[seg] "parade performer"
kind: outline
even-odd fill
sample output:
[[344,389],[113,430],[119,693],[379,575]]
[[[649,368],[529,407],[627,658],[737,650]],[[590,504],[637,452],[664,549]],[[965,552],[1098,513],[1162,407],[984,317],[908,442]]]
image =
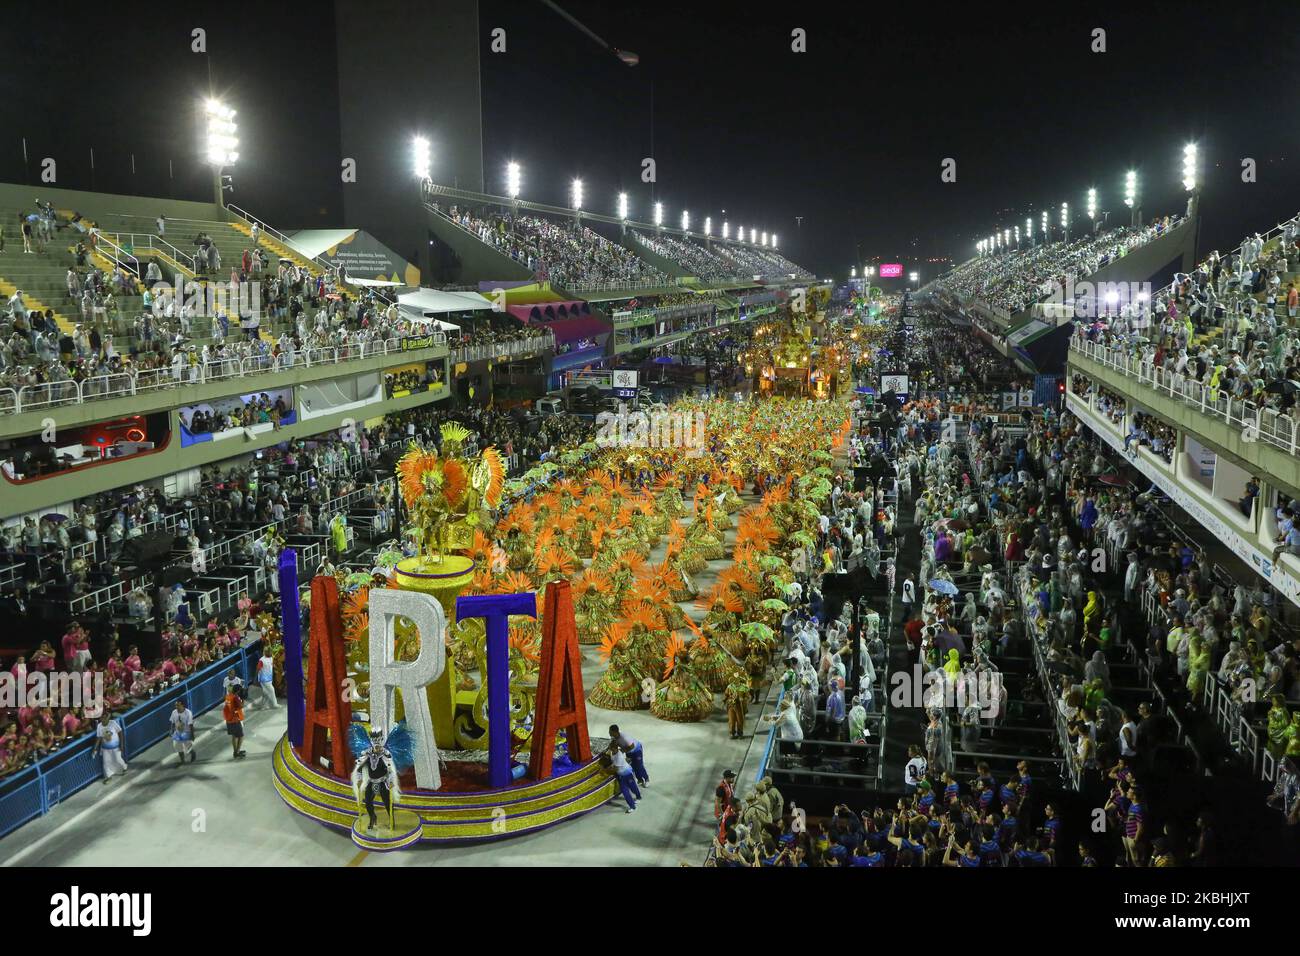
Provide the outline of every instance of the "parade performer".
[[729,730],[731,739],[738,739],[744,736],[744,728],[746,712],[750,697],[750,683],[747,677],[739,670],[735,670],[730,681],[724,691],[724,699],[726,704]]
[[397,724],[386,739],[382,729],[373,728],[367,733],[360,723],[352,723],[349,728],[349,745],[356,760],[351,779],[359,814],[363,806],[369,818],[368,829],[374,830],[377,824],[375,806],[376,797],[388,812],[390,828],[393,824],[393,805],[400,796],[398,788],[398,772],[414,764],[413,741],[404,721]]

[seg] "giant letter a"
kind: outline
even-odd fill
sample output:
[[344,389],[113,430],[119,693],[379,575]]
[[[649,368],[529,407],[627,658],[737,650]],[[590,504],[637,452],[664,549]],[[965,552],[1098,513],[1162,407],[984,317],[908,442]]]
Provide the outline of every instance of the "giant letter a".
[[311,585],[312,597],[309,661],[303,744],[299,755],[308,766],[318,770],[328,750],[331,774],[345,780],[351,772],[352,764],[347,744],[347,731],[351,716],[351,706],[344,707],[343,694],[346,665],[337,581],[332,577],[322,575],[314,578]]
[[568,581],[558,581],[547,584],[534,725],[528,775],[535,780],[545,780],[551,775],[555,740],[558,733],[564,731],[570,760],[576,764],[591,759],[591,754],[571,589]]

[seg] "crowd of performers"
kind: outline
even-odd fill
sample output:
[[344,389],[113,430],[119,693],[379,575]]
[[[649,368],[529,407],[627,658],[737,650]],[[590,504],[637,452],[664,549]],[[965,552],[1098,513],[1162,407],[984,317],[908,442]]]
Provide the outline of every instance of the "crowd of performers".
[[[528,748],[530,680],[539,665],[544,589],[552,580],[572,583],[579,642],[596,647],[607,668],[587,694],[590,704],[610,710],[648,709],[654,716],[670,721],[702,721],[724,706],[733,737],[743,733],[746,709],[779,663],[781,626],[795,599],[801,608],[817,597],[804,588],[812,570],[833,566],[852,545],[823,531],[821,518],[841,494],[832,465],[850,425],[844,403],[800,400],[687,399],[671,406],[674,414],[704,417],[703,440],[680,447],[605,447],[588,442],[507,484],[495,526],[476,530],[467,552],[477,563],[467,594],[536,592],[538,618],[512,618],[509,637],[512,692],[518,704],[512,738],[517,750]],[[451,644],[461,689],[480,689],[485,652],[481,634],[460,632]],[[345,635],[363,624],[368,587],[388,585],[383,576],[342,573]],[[698,584],[711,564],[710,582]],[[386,555],[394,563],[402,551]]]

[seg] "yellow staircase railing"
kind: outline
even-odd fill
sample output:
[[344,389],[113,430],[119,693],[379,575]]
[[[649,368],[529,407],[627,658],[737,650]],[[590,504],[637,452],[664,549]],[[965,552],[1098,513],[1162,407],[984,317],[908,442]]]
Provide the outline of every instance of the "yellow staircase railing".
[[[58,329],[65,334],[72,335],[75,329],[75,324],[65,316],[55,310],[53,314]],[[38,311],[44,313],[49,310],[48,306],[29,294],[23,293],[22,300],[29,311]],[[0,295],[7,299],[11,298],[18,290],[18,286],[0,276]]]

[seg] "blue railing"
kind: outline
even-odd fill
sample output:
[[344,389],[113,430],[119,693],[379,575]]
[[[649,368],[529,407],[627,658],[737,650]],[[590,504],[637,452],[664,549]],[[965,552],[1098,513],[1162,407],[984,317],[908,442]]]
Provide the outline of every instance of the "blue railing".
[[[63,800],[102,777],[101,761],[93,754],[95,736],[89,734],[0,781],[0,838],[12,832],[31,820],[49,813]],[[223,680],[228,670],[234,668],[246,685],[250,682],[253,663],[260,653],[260,644],[255,642],[234,652],[187,677],[181,682],[118,716],[122,729],[123,754],[131,759],[170,735],[170,714],[177,699],[186,699],[191,710],[196,716],[216,707],[224,698]]]
[[[777,726],[775,722],[767,734],[767,739],[754,781],[759,782],[767,773],[767,769],[777,732]],[[777,698],[774,713],[780,713],[781,703],[785,694],[784,686]]]

